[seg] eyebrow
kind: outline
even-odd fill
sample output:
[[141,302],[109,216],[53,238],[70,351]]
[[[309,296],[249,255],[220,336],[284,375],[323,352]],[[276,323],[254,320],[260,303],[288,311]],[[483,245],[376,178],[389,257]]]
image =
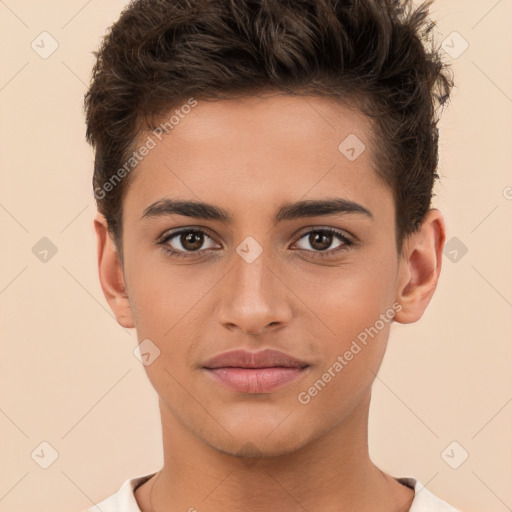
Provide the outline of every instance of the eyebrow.
[[[285,203],[279,209],[275,217],[275,222],[311,217],[338,214],[362,214],[373,220],[373,216],[370,210],[351,200],[340,198],[331,198],[318,200],[305,200],[292,203]],[[141,220],[176,214],[193,218],[231,223],[233,219],[230,213],[224,209],[204,202],[185,200],[176,200],[165,198],[153,203],[144,210]]]

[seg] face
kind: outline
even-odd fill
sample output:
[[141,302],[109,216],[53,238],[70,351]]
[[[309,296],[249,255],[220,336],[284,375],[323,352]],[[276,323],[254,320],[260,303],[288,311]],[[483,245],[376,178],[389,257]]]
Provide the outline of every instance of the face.
[[[383,357],[393,315],[401,309],[396,293],[407,274],[396,251],[395,214],[392,192],[372,170],[371,126],[365,116],[330,99],[269,94],[261,97],[198,103],[162,140],[150,133],[156,144],[137,166],[123,203],[123,241],[124,267],[122,276],[129,299],[129,313],[140,341],[149,339],[150,354],[161,353],[144,368],[168,416],[207,444],[224,453],[239,454],[245,451],[275,455],[295,451],[342,424],[368,394]],[[301,362],[286,368],[228,368],[225,361],[214,371],[211,358],[232,350],[254,351],[277,350]],[[350,135],[351,144],[339,146]]]

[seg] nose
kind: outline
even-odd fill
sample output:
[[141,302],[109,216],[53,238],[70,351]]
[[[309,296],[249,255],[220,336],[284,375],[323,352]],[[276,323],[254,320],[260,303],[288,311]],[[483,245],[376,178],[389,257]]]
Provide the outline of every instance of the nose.
[[292,316],[291,294],[278,272],[267,259],[264,251],[257,259],[249,263],[235,253],[232,269],[221,283],[220,300],[218,306],[218,317],[221,324],[230,331],[238,329],[244,333],[254,335],[263,334],[273,329],[277,329],[289,323]]

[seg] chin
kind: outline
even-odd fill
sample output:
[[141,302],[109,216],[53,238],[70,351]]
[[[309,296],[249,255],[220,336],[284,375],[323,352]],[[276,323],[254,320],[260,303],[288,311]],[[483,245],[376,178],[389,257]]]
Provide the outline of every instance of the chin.
[[267,427],[259,429],[253,424],[250,429],[244,429],[234,432],[231,429],[232,437],[227,436],[222,439],[210,439],[206,442],[212,448],[220,452],[236,457],[252,459],[277,457],[289,454],[295,452],[303,447],[307,442],[306,433],[301,429],[299,425],[291,426],[287,430],[281,426],[273,431]]
[[210,447],[222,453],[235,457],[240,458],[241,462],[251,465],[258,459],[273,458],[283,456],[297,451],[300,447],[295,443],[287,443],[286,445],[279,443],[256,444],[249,440],[239,440],[237,443],[232,441],[229,445],[215,444]]

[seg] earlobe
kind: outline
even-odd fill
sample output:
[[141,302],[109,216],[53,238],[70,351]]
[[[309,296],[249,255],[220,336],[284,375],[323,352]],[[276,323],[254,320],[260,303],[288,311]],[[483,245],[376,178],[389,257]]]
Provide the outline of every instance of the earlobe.
[[442,252],[446,236],[443,216],[438,209],[429,209],[418,231],[411,234],[405,242],[400,262],[396,301],[400,303],[402,308],[395,316],[395,321],[402,323],[413,323],[420,319],[427,307],[435,291],[440,274],[442,263]]
[[100,283],[105,297],[117,320],[120,325],[126,328],[134,328],[133,317],[126,288],[122,265],[117,250],[108,230],[107,222],[105,218],[102,214],[98,213],[94,221],[94,227],[96,232],[97,244],[97,259]]

